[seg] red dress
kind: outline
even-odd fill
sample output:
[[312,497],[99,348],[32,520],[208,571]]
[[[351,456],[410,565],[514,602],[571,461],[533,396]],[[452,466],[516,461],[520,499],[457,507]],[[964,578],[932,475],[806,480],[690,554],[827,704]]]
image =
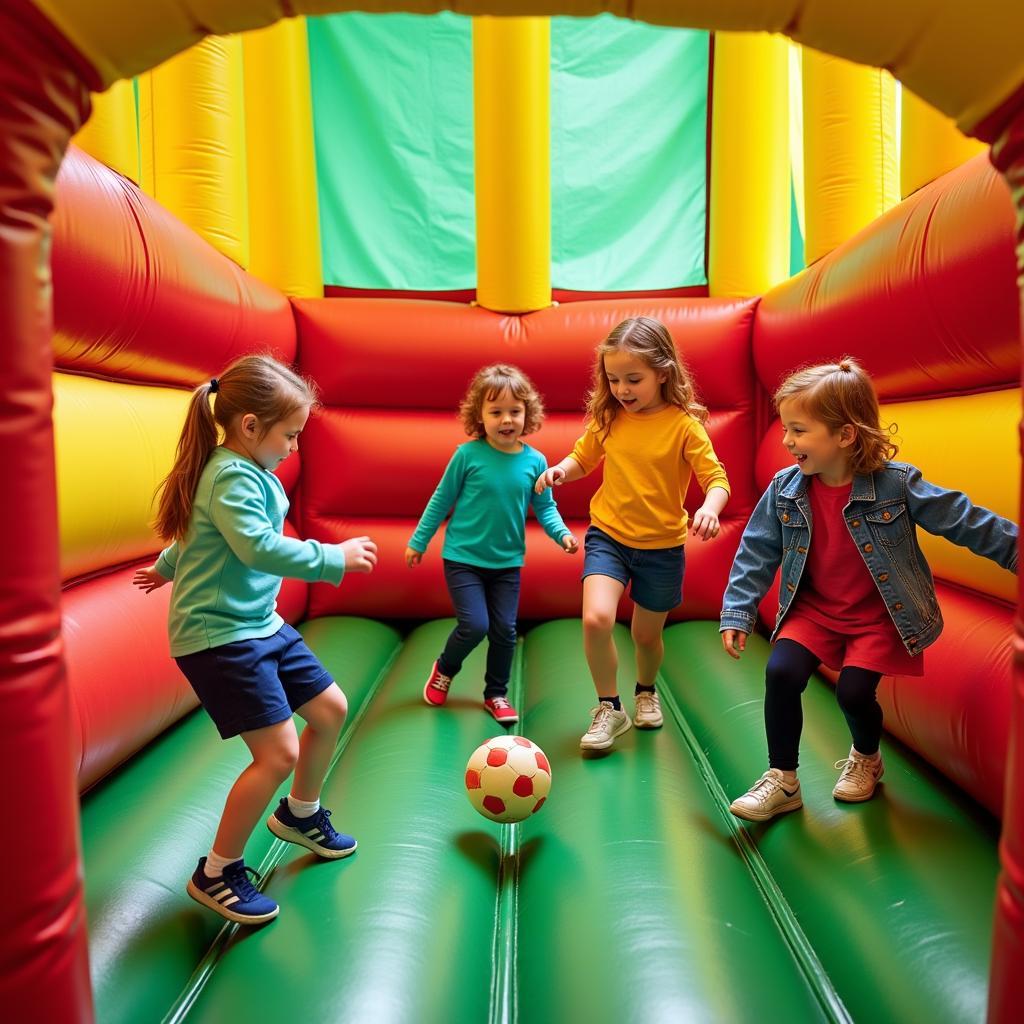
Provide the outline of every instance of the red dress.
[[832,670],[853,666],[887,675],[921,676],[924,672],[923,655],[911,656],[904,646],[882,598],[845,522],[843,511],[849,501],[852,483],[834,487],[825,485],[816,474],[810,479],[807,490],[813,517],[811,543],[798,592],[778,634],[777,639],[787,638],[801,644]]

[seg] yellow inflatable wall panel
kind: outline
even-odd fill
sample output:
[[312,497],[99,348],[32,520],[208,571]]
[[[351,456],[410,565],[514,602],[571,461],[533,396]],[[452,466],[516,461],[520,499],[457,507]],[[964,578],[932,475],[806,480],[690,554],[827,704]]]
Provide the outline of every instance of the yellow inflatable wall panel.
[[985,144],[963,135],[951,119],[936,110],[907,89],[902,89],[901,99],[900,171],[901,196],[905,198],[921,187],[962,164],[988,148]]
[[243,268],[249,267],[249,245],[242,44],[240,36],[210,38],[154,70],[151,77],[153,178],[151,194],[215,248]]
[[323,294],[309,62],[305,19],[285,19],[268,29],[243,35],[249,236],[250,240],[249,271],[292,297],[319,297]]
[[789,44],[784,37],[759,34],[716,33],[714,44],[710,181],[708,281],[711,296],[745,297],[765,292],[789,276],[790,248]]
[[[1021,390],[1016,388],[987,393],[891,404],[882,407],[882,423],[893,422],[898,426],[896,438],[901,448],[896,459],[916,465],[929,482],[966,493],[973,502],[1017,522],[1021,469],[1018,447],[1018,428],[1021,412]],[[919,541],[934,575],[1011,602],[1016,602],[1017,580],[1013,574],[957,545],[918,529]]]
[[551,305],[551,267],[550,108],[549,94],[550,24],[547,18],[482,18],[473,19],[477,301],[484,308],[504,312],[528,312]]
[[88,122],[71,140],[74,144],[102,163],[138,184],[140,179],[140,170],[137,113],[134,85],[131,80],[123,80],[116,83],[104,93],[94,94],[92,98],[93,110]]
[[54,422],[62,578],[67,579],[144,556],[162,547],[150,526],[156,507],[151,503],[156,488],[171,467],[190,395],[186,390],[130,385],[59,373],[54,375]]
[[808,266],[843,243],[898,202],[895,84],[890,74],[806,49],[803,53],[805,255]]

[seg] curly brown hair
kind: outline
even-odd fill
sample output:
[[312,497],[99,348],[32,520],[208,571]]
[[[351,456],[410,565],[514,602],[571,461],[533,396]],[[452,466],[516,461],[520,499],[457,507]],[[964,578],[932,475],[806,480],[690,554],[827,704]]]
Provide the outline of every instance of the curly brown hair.
[[[316,385],[268,355],[257,354],[241,357],[230,364],[216,381],[207,381],[197,387],[193,392],[179,439],[174,466],[157,488],[158,506],[153,528],[164,541],[183,539],[187,531],[198,483],[209,456],[236,417],[249,413],[254,414],[261,425],[260,439],[276,423],[286,418],[302,406],[314,407],[319,400]],[[212,394],[214,398],[212,409],[209,399]]]
[[894,423],[885,428],[881,424],[878,398],[871,378],[854,358],[845,356],[836,362],[805,367],[790,374],[779,387],[773,397],[776,409],[785,400],[795,400],[808,416],[823,423],[834,433],[848,423],[854,427],[857,436],[850,447],[850,468],[855,475],[867,475],[879,469],[897,456],[899,448],[892,438],[897,428]]
[[603,436],[607,436],[620,405],[611,392],[605,374],[604,355],[619,351],[625,351],[640,358],[655,371],[667,375],[661,386],[662,400],[680,408],[703,425],[708,419],[708,409],[699,401],[693,379],[688,367],[678,351],[667,327],[656,319],[642,316],[621,321],[597,347],[593,373],[593,383],[587,404],[587,418],[596,423]]
[[459,415],[466,434],[478,438],[485,437],[482,413],[484,403],[498,398],[506,391],[525,405],[525,418],[524,435],[534,433],[541,428],[544,418],[544,409],[542,400],[530,378],[517,367],[509,364],[495,364],[484,367],[477,372],[460,404]]

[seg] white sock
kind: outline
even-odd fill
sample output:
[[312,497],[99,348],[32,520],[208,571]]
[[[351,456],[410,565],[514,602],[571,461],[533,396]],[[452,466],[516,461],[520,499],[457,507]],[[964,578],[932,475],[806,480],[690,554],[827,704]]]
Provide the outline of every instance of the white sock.
[[224,857],[219,855],[211,849],[207,856],[207,860],[204,869],[205,875],[209,878],[216,878],[222,876],[223,870],[226,866],[243,859],[239,857]]
[[288,794],[287,799],[290,811],[295,817],[302,818],[309,817],[317,813],[320,808],[320,803],[319,799],[311,801],[301,801]]

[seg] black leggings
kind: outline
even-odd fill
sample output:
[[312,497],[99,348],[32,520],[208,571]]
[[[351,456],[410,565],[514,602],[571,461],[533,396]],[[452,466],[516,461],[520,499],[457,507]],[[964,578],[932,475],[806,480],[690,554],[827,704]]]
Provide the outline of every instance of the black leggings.
[[[765,721],[770,767],[786,771],[796,770],[798,763],[798,751],[803,722],[801,695],[806,688],[810,677],[820,663],[818,658],[803,646],[789,639],[780,639],[773,647],[766,670]],[[882,728],[882,710],[876,699],[876,690],[882,674],[857,667],[844,666],[839,675],[836,688],[836,697],[846,719],[857,751],[868,756],[878,751]]]

